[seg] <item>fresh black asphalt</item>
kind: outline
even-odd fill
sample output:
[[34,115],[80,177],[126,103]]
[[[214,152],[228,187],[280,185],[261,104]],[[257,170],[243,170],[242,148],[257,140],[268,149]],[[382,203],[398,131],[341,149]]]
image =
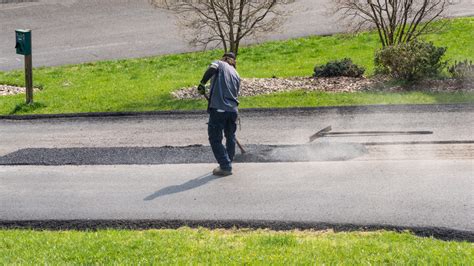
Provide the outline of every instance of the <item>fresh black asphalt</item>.
[[[0,165],[102,165],[153,164],[181,164],[214,163],[215,159],[209,146],[195,145],[184,147],[173,147],[169,146],[161,147],[122,147],[100,148],[32,148],[22,149],[4,156],[0,157]],[[234,161],[240,163],[257,162],[298,162],[321,161],[340,161],[352,159],[363,155],[367,152],[363,145],[354,143],[316,143],[318,144],[298,145],[245,145],[247,153],[242,154],[237,150],[237,154]]]

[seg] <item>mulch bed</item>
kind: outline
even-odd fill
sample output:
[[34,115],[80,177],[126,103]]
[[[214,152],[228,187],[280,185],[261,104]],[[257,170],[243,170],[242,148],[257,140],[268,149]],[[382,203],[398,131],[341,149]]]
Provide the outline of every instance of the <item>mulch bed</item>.
[[[336,93],[343,92],[383,91],[388,92],[399,92],[413,90],[435,92],[465,92],[474,91],[474,80],[445,79],[443,80],[428,80],[407,86],[391,85],[386,80],[378,78],[371,79],[367,78],[356,78],[346,77],[324,78],[298,77],[292,78],[246,78],[242,79],[240,96],[249,96],[266,95],[281,92],[287,92],[296,90],[317,91]],[[197,92],[197,87],[191,87],[189,88],[183,88],[172,92],[173,96],[178,99],[201,99],[202,97]],[[21,87],[6,85],[0,85],[0,96],[4,96],[25,93],[25,88]]]
[[[0,96],[4,96],[20,94],[24,94],[26,90],[25,89],[24,87],[20,87],[7,85],[0,85]],[[39,90],[35,88],[34,91],[38,91]]]
[[[344,77],[326,78],[298,77],[293,78],[246,78],[242,80],[240,96],[248,96],[265,95],[273,93],[293,91],[294,90],[319,91],[335,93],[344,92],[380,91],[393,92],[399,92],[411,90],[437,92],[447,92],[474,91],[474,80],[468,80],[447,79],[443,80],[429,80],[408,86],[392,85],[383,79],[377,78],[373,79]],[[198,99],[203,98],[197,92],[197,87],[191,87],[177,90],[171,93],[175,98],[182,99]]]

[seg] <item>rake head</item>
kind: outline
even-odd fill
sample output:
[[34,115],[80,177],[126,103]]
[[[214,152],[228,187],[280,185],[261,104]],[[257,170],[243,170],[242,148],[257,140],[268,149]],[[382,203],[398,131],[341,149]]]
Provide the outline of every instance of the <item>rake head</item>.
[[327,127],[319,131],[310,137],[309,142],[310,143],[319,138],[324,136],[324,135],[332,130],[332,127],[330,126]]

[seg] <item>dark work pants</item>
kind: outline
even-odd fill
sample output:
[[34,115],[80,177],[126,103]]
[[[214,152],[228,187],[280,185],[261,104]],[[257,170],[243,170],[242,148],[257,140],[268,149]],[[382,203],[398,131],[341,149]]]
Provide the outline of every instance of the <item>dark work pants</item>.
[[[209,112],[210,114],[208,126],[208,132],[210,144],[215,157],[220,166],[224,170],[232,170],[232,162],[234,158],[236,141],[235,140],[235,134],[237,127],[236,123],[238,114],[234,112],[219,112],[215,109],[210,109]],[[223,133],[226,139],[226,143],[225,148],[222,143],[223,137]]]

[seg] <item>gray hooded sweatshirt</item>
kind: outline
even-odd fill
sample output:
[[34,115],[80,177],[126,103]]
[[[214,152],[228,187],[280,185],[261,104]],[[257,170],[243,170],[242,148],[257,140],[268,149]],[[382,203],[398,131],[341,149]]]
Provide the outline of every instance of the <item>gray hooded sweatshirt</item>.
[[217,70],[217,73],[213,76],[211,80],[210,97],[210,103],[209,107],[221,111],[234,112],[238,112],[238,104],[239,106],[238,96],[240,88],[240,84],[241,80],[239,75],[235,68],[223,61],[214,61],[209,67]]

